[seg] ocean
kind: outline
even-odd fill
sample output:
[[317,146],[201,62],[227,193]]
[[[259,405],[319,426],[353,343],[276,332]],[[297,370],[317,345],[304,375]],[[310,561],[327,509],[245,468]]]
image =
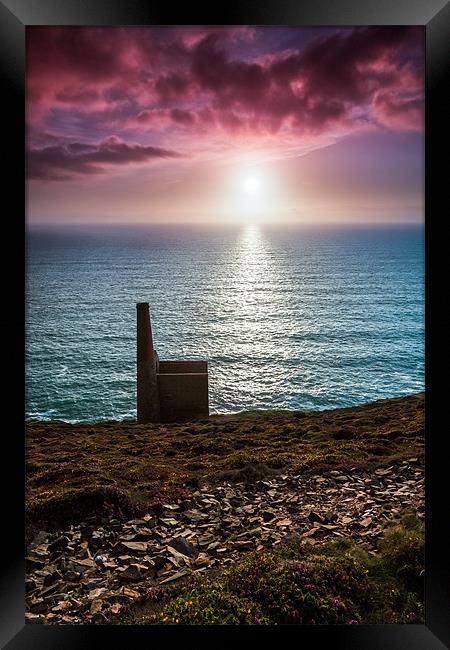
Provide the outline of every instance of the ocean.
[[424,250],[422,225],[361,227],[246,225],[216,226],[29,226],[27,233],[26,340],[26,419],[64,420],[72,423],[136,418],[136,302],[149,302],[155,347],[161,359],[207,359],[209,366],[210,413],[223,413],[254,409],[331,409],[414,393],[424,389]]

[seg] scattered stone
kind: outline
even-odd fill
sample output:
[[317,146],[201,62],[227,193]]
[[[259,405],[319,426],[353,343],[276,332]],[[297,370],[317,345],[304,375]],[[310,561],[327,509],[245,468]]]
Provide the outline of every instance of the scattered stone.
[[177,581],[189,574],[189,571],[185,570],[184,571],[180,571],[173,574],[167,577],[159,582],[160,585],[169,583]]
[[277,517],[276,513],[270,510],[263,510],[261,513],[261,515],[265,523],[266,522],[267,523],[272,521]]
[[365,527],[369,526],[372,522],[372,517],[368,517],[364,519],[360,522],[360,525],[364,527]]
[[316,522],[319,523],[323,523],[324,521],[323,517],[317,513],[313,511],[311,511],[308,515],[308,520],[312,523]]
[[334,470],[320,476],[301,474],[277,474],[249,484],[245,481],[210,485],[200,483],[190,499],[179,504],[163,504],[163,517],[148,513],[141,518],[122,522],[118,519],[104,519],[101,526],[94,525],[94,518],[56,533],[40,532],[29,546],[26,561],[27,621],[35,623],[103,623],[118,615],[129,602],[136,600],[152,585],[174,583],[192,573],[203,573],[213,566],[229,566],[247,551],[270,549],[295,533],[305,544],[320,544],[331,536],[350,535],[371,553],[382,530],[378,523],[388,521],[406,507],[414,509],[420,519],[424,517],[424,469],[416,458],[416,462],[402,461],[368,472],[351,468],[346,475]]
[[142,572],[147,572],[147,567],[140,565],[136,564],[132,564],[124,567],[120,567],[117,571],[119,579],[125,581],[139,581],[142,577]]
[[96,564],[93,559],[88,558],[86,559],[75,559],[72,561],[79,565],[83,567],[94,567],[97,565]]
[[48,545],[46,544],[40,544],[35,548],[33,550],[33,555],[43,559],[47,558],[49,554],[48,549]]
[[167,550],[171,555],[177,562],[177,564],[184,564],[189,558],[189,557],[179,552],[171,546],[167,546]]
[[33,598],[29,604],[29,608],[31,613],[36,614],[42,613],[46,611],[47,610],[47,606],[42,597],[38,598]]
[[234,547],[240,549],[238,550],[249,549],[254,548],[254,543],[250,540],[237,540],[233,545]]
[[37,534],[29,545],[28,549],[32,550],[39,546],[43,543],[47,541],[49,535],[50,534],[45,531],[41,531],[37,533]]
[[334,530],[338,528],[339,527],[334,525],[328,524],[320,524],[320,526],[322,529],[329,530]]
[[99,598],[103,593],[104,595],[107,591],[106,587],[105,589],[104,587],[101,588],[97,588],[90,591],[88,596],[89,600],[93,600]]
[[278,521],[277,520],[276,526],[279,527],[283,527],[290,526],[292,523],[291,519],[287,518],[286,518]]
[[47,548],[52,553],[56,551],[60,551],[64,549],[69,543],[70,540],[65,536],[63,535],[58,537],[55,540],[49,544]]
[[35,569],[39,569],[46,566],[46,562],[45,559],[41,558],[33,557],[31,555],[26,557],[26,562],[27,568],[31,570]]
[[392,467],[385,469],[382,468],[375,470],[375,474],[379,476],[385,476],[391,473],[392,471]]
[[192,511],[190,512],[185,512],[184,515],[187,518],[192,522],[195,523],[206,519],[207,515],[198,511]]
[[59,601],[56,606],[52,608],[52,612],[54,612],[54,613],[70,609],[71,605],[72,604],[68,601]]
[[140,553],[145,553],[147,550],[148,545],[147,542],[121,541],[120,544],[123,547],[128,550]]
[[25,619],[27,623],[34,623],[32,624],[40,623],[44,623],[45,621],[45,617],[41,615],[32,613],[30,612],[26,612],[25,615]]
[[97,614],[97,613],[101,612],[102,606],[103,606],[103,602],[99,600],[95,600],[97,601],[93,601],[90,608],[90,614],[93,615]]
[[126,586],[124,586],[120,589],[120,593],[127,597],[128,598],[133,599],[133,600],[138,598],[142,595],[139,592]]
[[180,553],[186,556],[191,557],[196,557],[198,552],[195,548],[186,538],[182,537],[178,537],[171,540],[170,539],[169,546],[176,550]]
[[114,603],[114,604],[110,606],[109,611],[114,615],[116,615],[120,613],[123,608],[123,605],[119,603]]
[[160,518],[160,521],[165,524],[171,526],[176,526],[178,523],[179,522],[175,519],[171,518]]
[[211,562],[210,558],[207,554],[202,552],[194,559],[192,563],[194,567],[198,567],[209,566]]

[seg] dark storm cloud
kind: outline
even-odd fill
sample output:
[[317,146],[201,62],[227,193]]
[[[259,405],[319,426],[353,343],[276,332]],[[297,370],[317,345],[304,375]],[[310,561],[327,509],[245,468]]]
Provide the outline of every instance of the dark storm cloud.
[[179,157],[178,153],[160,148],[150,146],[130,145],[112,137],[96,145],[73,142],[64,146],[50,146],[39,149],[31,149],[28,154],[27,162],[28,176],[35,179],[56,180],[68,179],[75,175],[84,174],[96,174],[104,172],[104,165],[120,165],[145,162],[155,158],[172,158]]

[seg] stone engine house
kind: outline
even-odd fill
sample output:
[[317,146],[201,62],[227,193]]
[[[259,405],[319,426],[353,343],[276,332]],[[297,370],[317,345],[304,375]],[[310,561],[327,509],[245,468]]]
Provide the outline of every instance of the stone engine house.
[[207,361],[201,360],[177,361],[160,361],[153,344],[149,307],[149,303],[137,303],[137,423],[180,421],[192,419],[201,416],[209,415],[208,382],[208,368]]

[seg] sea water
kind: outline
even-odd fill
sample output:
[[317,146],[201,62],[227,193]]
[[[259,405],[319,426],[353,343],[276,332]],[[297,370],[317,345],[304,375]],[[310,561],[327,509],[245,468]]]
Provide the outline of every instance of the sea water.
[[331,409],[424,390],[424,270],[423,229],[421,225],[361,227],[335,226],[269,226],[249,224],[221,226],[29,226],[27,234],[26,336],[26,414],[28,419],[58,419],[72,422],[127,419],[136,417],[136,302],[149,302],[155,347],[161,359],[204,359],[208,360],[210,412],[222,413],[253,409]]

